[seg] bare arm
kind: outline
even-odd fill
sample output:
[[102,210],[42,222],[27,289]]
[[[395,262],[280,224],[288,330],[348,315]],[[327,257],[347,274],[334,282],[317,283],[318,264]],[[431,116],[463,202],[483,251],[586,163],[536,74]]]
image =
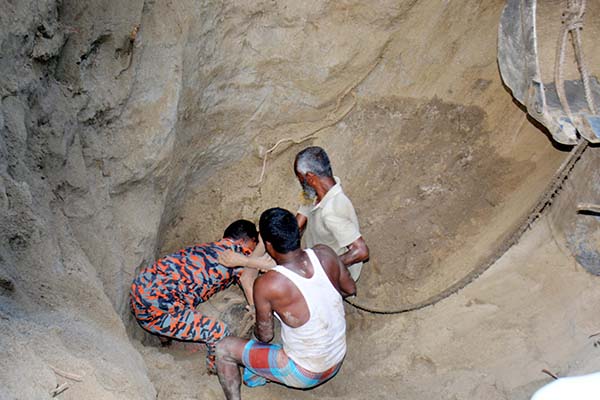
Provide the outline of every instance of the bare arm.
[[304,215],[300,213],[297,213],[296,216],[296,220],[297,220],[301,236],[303,234],[306,227],[307,219],[308,218]]
[[242,267],[247,267],[245,268],[265,271],[270,269],[276,265],[275,261],[267,254],[260,256],[253,255],[247,256],[228,250],[219,255],[219,263],[224,266],[229,268]]
[[270,286],[271,277],[264,275],[255,281],[254,292],[254,301],[256,312],[255,336],[262,342],[269,342],[273,339],[274,333],[274,325],[272,305],[269,296],[271,291]]
[[357,294],[356,293],[356,285],[347,268],[341,261],[341,260],[332,249],[325,245],[316,245],[313,249],[317,254],[320,261],[323,267],[327,268],[327,274],[334,286],[339,291],[343,298]]
[[340,292],[343,298],[356,295],[356,284],[346,266],[342,263],[340,258],[338,258],[339,270],[340,268],[339,282]]
[[227,250],[220,254],[218,262],[222,265],[229,268],[234,268],[239,266],[261,270],[268,270],[275,266],[274,260],[266,253],[263,242],[259,235],[259,242],[256,248],[249,257],[231,250]]
[[348,251],[343,254],[339,256],[343,264],[347,267],[359,262],[367,260],[369,257],[369,249],[364,240],[361,236],[353,242],[348,246]]
[[249,305],[253,306],[254,302],[253,293],[253,288],[254,282],[258,275],[259,270],[250,268],[244,268],[244,269],[239,279],[239,281],[247,301]]

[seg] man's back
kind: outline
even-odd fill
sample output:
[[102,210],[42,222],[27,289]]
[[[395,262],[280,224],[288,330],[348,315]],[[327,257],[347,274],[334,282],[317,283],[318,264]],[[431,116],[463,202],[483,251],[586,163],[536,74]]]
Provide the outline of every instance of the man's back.
[[341,293],[345,293],[342,288],[352,290],[354,283],[334,252],[326,246],[318,246],[314,249],[308,249],[301,253],[296,262],[274,268],[258,281],[255,290],[255,298],[257,302],[268,301],[271,305],[272,310],[282,323],[282,336],[284,349],[291,358],[306,369],[317,372],[326,370],[342,360],[346,352],[345,335],[346,328],[343,303]]
[[[259,296],[260,300],[269,302],[271,310],[276,312],[281,317],[283,322],[292,327],[299,327],[308,320],[309,314],[304,297],[292,282],[280,273],[270,271],[258,278],[255,283],[255,297]],[[338,257],[332,249],[324,245],[317,245],[313,249],[321,265],[331,284],[340,295],[344,297],[353,294],[355,290],[355,284],[347,270],[340,261]],[[302,259],[297,262],[302,265],[298,268],[287,268],[299,275],[309,278],[313,276],[314,270],[308,255],[305,251]]]
[[[240,400],[240,373],[238,365],[244,365],[244,382],[251,387],[265,384],[269,381],[281,383],[289,387],[306,389],[319,385],[333,377],[340,369],[346,351],[344,311],[342,297],[354,294],[356,287],[348,271],[333,251],[326,246],[318,246],[313,250],[304,251],[300,247],[300,232],[296,218],[289,211],[279,208],[272,208],[262,213],[259,224],[266,250],[279,266],[256,279],[254,287],[256,314],[255,340],[229,337],[220,342],[218,348],[217,370],[220,382],[228,400]],[[269,343],[273,338],[275,315],[282,321],[283,346]]]
[[248,254],[249,250],[244,248],[232,239],[223,239],[219,241],[188,247],[165,256],[143,269],[133,282],[132,294],[137,294],[136,286],[144,288],[144,292],[153,294],[160,293],[164,296],[171,297],[171,300],[177,300],[185,302],[194,307],[217,292],[226,288],[237,281],[240,270],[223,267],[218,262],[218,255],[228,249]]

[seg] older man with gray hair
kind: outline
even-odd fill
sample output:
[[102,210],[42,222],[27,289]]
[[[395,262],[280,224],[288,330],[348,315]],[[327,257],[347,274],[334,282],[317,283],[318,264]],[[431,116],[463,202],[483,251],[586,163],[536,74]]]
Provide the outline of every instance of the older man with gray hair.
[[[361,235],[357,215],[351,202],[342,189],[339,177],[333,176],[330,160],[325,150],[320,147],[313,146],[305,149],[298,153],[295,159],[294,166],[295,173],[303,189],[304,196],[310,204],[302,205],[297,213],[296,218],[301,232],[304,236],[306,248],[311,248],[319,244],[327,245],[334,250],[342,262],[348,269],[354,281],[358,281],[362,268],[363,262],[369,258],[369,249]],[[268,257],[250,258],[231,251],[222,254],[219,259],[220,264],[230,267],[240,266],[266,270],[272,268],[274,261]]]
[[353,279],[357,281],[361,273],[363,262],[369,258],[369,250],[360,232],[358,220],[354,207],[343,191],[339,178],[333,175],[330,160],[325,150],[320,147],[313,146],[305,149],[298,153],[295,159],[294,167],[295,173],[304,191],[304,195],[312,204],[301,206],[296,216],[300,229],[304,236],[306,248],[311,248],[318,244],[324,244],[334,249],[343,263],[349,270]]

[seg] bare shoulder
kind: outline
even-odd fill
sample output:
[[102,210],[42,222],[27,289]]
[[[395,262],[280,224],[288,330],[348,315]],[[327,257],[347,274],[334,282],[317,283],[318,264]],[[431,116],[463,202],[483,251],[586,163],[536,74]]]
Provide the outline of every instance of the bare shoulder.
[[319,245],[316,245],[312,248],[317,256],[322,261],[330,260],[334,260],[338,257],[334,250],[329,247],[329,246],[321,244],[317,244]]
[[328,271],[339,271],[342,265],[336,252],[326,245],[320,244],[313,247],[315,253],[320,261],[322,266]]
[[287,279],[281,279],[285,277],[276,271],[270,270],[265,273],[266,274],[261,275],[255,280],[254,287],[254,292],[265,293],[277,294],[280,292],[285,291],[284,287],[285,289]]
[[266,287],[271,285],[275,283],[278,279],[278,278],[281,274],[276,273],[275,271],[270,270],[265,273],[257,277],[256,282],[255,280],[255,285],[258,285]]

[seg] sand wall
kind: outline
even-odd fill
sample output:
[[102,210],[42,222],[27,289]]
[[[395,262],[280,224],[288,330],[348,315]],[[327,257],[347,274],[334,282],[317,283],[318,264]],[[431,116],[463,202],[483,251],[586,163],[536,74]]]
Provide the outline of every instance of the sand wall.
[[[477,266],[526,215],[567,153],[552,145],[544,133],[527,119],[502,85],[496,65],[496,30],[503,2],[455,1],[262,1],[234,2],[212,1],[0,1],[0,261],[0,398],[42,398],[63,380],[51,367],[83,375],[83,383],[73,383],[62,398],[154,398],[156,392],[146,373],[144,362],[130,342],[142,335],[127,311],[128,286],[137,270],[158,255],[195,242],[216,239],[231,220],[241,217],[256,220],[264,208],[276,205],[297,208],[299,187],[290,169],[295,152],[307,144],[318,144],[329,150],[335,171],[355,204],[373,258],[359,286],[359,299],[376,307],[392,307],[419,302],[451,285]],[[257,186],[266,149],[288,137],[271,155],[261,183]]]

